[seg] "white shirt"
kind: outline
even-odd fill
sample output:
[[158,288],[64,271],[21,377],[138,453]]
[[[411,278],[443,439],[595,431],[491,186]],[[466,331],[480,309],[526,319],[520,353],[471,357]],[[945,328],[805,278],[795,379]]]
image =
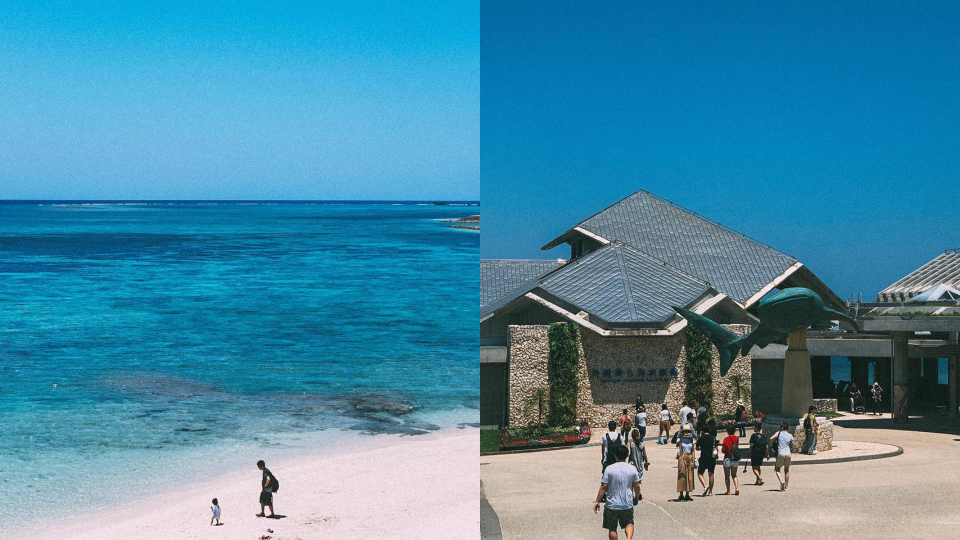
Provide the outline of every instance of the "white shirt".
[[633,509],[633,485],[640,482],[639,473],[633,465],[625,462],[618,462],[606,468],[602,476],[601,482],[607,486],[605,507],[614,510],[624,510]]
[[670,414],[668,410],[661,410],[659,414],[659,417],[661,421],[668,421],[670,418]]
[[694,414],[694,410],[689,407],[684,407],[680,409],[679,414],[680,416],[679,423],[685,423],[690,422],[692,423],[695,419],[695,415],[693,419],[688,419],[688,415]]
[[646,422],[647,416],[645,412],[641,412],[636,414],[636,426],[639,427],[644,427],[646,426]]
[[212,517],[219,520],[221,512],[219,505],[217,505],[212,507]]

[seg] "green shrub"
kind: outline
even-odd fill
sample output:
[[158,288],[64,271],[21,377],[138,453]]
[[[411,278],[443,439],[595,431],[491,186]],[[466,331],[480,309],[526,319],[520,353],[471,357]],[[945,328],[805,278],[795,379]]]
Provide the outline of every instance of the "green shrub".
[[687,325],[685,346],[686,350],[686,358],[684,369],[686,386],[684,398],[689,403],[695,403],[712,412],[713,396],[712,374],[713,368],[713,346],[704,334],[690,325]]
[[548,368],[549,392],[548,423],[552,426],[575,425],[577,418],[577,407],[579,352],[578,340],[579,334],[578,324],[573,323],[552,323],[549,329],[550,350]]

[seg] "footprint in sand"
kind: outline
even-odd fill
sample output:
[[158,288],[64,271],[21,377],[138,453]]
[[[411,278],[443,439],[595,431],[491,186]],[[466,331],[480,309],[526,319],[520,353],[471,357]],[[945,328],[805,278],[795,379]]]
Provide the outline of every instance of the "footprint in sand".
[[340,519],[332,516],[312,516],[303,523],[305,525],[310,525],[326,523],[336,523]]

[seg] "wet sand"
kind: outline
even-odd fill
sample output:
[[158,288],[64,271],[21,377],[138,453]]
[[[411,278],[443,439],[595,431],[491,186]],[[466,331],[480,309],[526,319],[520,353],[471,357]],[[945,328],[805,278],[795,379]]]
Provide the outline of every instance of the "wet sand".
[[[357,435],[355,448],[340,449],[338,454],[317,454],[266,464],[282,482],[274,503],[279,519],[257,518],[260,472],[255,469],[227,472],[216,480],[188,485],[176,491],[129,502],[117,508],[93,514],[74,516],[56,516],[56,503],[50,506],[55,521],[35,529],[2,533],[1,538],[47,540],[107,540],[114,539],[163,540],[175,539],[302,540],[326,538],[479,538],[478,481],[479,429],[446,429],[433,434],[413,437]],[[217,496],[221,509],[221,526],[210,526],[210,500]]]

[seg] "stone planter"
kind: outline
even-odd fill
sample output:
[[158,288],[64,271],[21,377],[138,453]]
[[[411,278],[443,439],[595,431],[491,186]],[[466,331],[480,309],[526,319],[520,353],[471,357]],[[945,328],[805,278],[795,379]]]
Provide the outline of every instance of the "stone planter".
[[[767,439],[780,430],[780,424],[786,421],[789,425],[789,432],[794,436],[794,440],[791,446],[791,453],[801,453],[801,450],[806,450],[806,434],[803,428],[801,420],[776,416],[768,416],[762,425],[762,433]],[[832,442],[833,434],[833,423],[827,419],[822,417],[817,417],[819,432],[817,439],[817,452],[823,452],[831,450],[833,446]]]

